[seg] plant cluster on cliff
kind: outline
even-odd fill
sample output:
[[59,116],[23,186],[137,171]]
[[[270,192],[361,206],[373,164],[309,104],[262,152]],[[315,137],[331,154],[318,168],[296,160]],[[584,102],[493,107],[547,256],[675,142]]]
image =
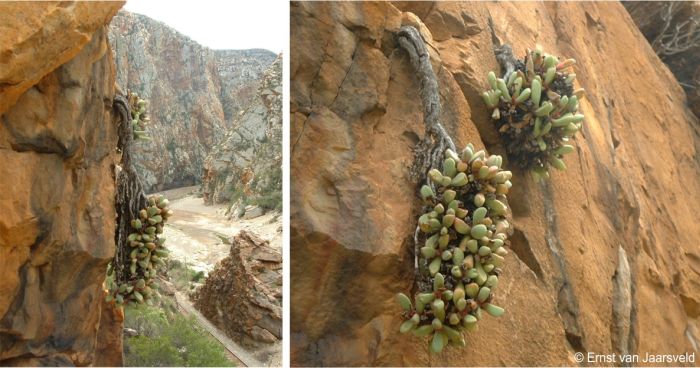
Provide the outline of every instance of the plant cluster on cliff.
[[117,210],[117,227],[115,237],[116,249],[115,256],[108,266],[105,284],[107,288],[106,300],[120,306],[131,302],[144,303],[155,291],[151,288],[158,269],[165,266],[164,260],[169,255],[164,246],[163,227],[173,212],[168,207],[169,201],[161,195],[153,195],[146,199],[138,176],[132,165],[132,143],[138,139],[147,139],[146,130],[146,102],[135,93],[130,92],[125,96],[116,96],[113,106],[121,116],[118,144],[122,154],[119,170],[117,170],[117,190],[115,199]]
[[[463,331],[474,331],[484,312],[497,317],[504,313],[504,309],[493,304],[494,296],[509,242],[507,237],[512,231],[506,217],[512,173],[503,169],[503,157],[475,150],[471,143],[459,153],[455,152],[454,143],[440,122],[440,99],[437,82],[423,39],[414,27],[403,26],[398,34],[398,43],[409,55],[419,82],[427,135],[418,145],[412,175],[425,176],[425,184],[419,189],[423,205],[414,239],[416,247],[416,292],[412,298],[402,293],[397,293],[397,300],[403,310],[400,332],[430,337],[430,352],[439,353],[449,344],[465,346]],[[561,157],[575,149],[566,143],[582,128],[583,115],[578,113],[579,102],[583,95],[583,89],[574,90],[573,84],[576,76],[570,69],[576,62],[572,59],[560,61],[557,57],[543,53],[540,47],[528,52],[524,60],[515,60],[509,46],[505,45],[497,50],[497,58],[505,70],[504,78],[498,78],[494,72],[488,73],[488,82],[491,88],[482,95],[500,134],[512,163],[531,172],[537,180],[548,178],[549,165],[561,170],[567,169]]]
[[442,169],[431,169],[428,174],[429,180],[420,190],[424,203],[424,210],[418,221],[420,233],[416,240],[420,245],[419,278],[433,282],[420,284],[418,293],[413,300],[401,293],[396,297],[403,309],[404,321],[400,328],[401,333],[412,331],[415,336],[431,336],[430,350],[438,354],[449,343],[464,347],[465,341],[461,331],[475,331],[484,311],[498,318],[505,311],[492,303],[494,293],[506,252],[504,247],[510,225],[505,217],[507,208],[507,194],[511,186],[511,172],[502,170],[502,157],[495,155],[487,156],[483,150],[474,152],[474,147],[470,144],[459,154],[447,149]]
[[560,170],[567,169],[562,156],[574,151],[574,147],[566,143],[582,128],[583,115],[578,113],[579,103],[585,94],[583,89],[574,90],[574,81],[577,75],[570,70],[575,64],[574,58],[560,61],[557,57],[544,53],[539,46],[534,50],[528,50],[524,60],[518,60],[513,63],[513,70],[506,70],[504,78],[498,78],[494,72],[489,72],[487,77],[490,89],[482,94],[485,103],[491,111],[491,116],[494,121],[511,160],[516,166],[529,170],[536,179],[549,178],[548,168],[552,166]]
[[465,346],[463,331],[475,331],[484,311],[494,316],[501,316],[505,311],[493,303],[495,289],[498,284],[501,266],[507,253],[505,248],[510,227],[506,217],[508,207],[507,194],[511,187],[512,172],[503,170],[502,156],[488,154],[469,143],[458,155],[452,140],[440,122],[440,100],[437,80],[432,68],[424,41],[414,26],[403,26],[398,35],[398,42],[409,55],[418,78],[427,134],[416,150],[416,159],[412,171],[424,185],[420,189],[423,206],[414,238],[415,245],[421,249],[416,251],[416,292],[413,299],[402,293],[397,293],[397,300],[403,310],[400,333],[412,332],[417,337],[430,336],[430,352],[439,353],[449,344]]
[[139,218],[134,219],[130,222],[131,232],[126,239],[130,248],[128,274],[125,269],[126,265],[118,263],[120,267],[115,274],[115,267],[111,263],[108,272],[108,290],[107,301],[115,301],[119,306],[132,300],[141,303],[148,300],[153,291],[151,286],[159,268],[165,267],[164,259],[168,256],[168,252],[164,247],[165,239],[162,235],[164,225],[173,212],[168,207],[169,201],[161,195],[153,195],[148,200],[148,207],[139,210]]
[[128,91],[127,97],[131,110],[131,123],[134,140],[139,140],[150,141],[151,139],[148,135],[146,130],[148,122],[150,122],[150,118],[147,116],[146,101],[140,98],[136,92]]

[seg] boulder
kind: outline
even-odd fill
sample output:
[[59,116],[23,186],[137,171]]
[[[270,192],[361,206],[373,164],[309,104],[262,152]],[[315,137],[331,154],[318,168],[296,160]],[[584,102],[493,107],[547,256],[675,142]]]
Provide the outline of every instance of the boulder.
[[220,261],[201,286],[192,297],[195,307],[216,326],[236,341],[248,347],[255,348],[269,347],[269,343],[280,342],[282,337],[282,257],[279,251],[253,233],[242,231],[233,238],[229,256]]
[[251,219],[256,218],[262,216],[264,213],[264,209],[258,206],[246,206],[245,208],[245,212],[243,216],[244,219]]

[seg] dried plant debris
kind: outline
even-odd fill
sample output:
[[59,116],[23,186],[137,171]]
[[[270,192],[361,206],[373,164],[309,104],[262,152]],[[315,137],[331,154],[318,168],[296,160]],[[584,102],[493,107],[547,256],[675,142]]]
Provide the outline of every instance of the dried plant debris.
[[513,164],[523,169],[530,170],[536,180],[548,178],[550,166],[560,170],[567,169],[562,156],[574,151],[574,147],[568,143],[582,127],[584,115],[578,113],[579,103],[584,96],[584,89],[574,89],[575,74],[572,69],[576,62],[573,58],[561,61],[555,56],[543,53],[539,46],[534,50],[528,50],[525,59],[516,62],[514,71],[500,79],[494,72],[489,72],[487,77],[490,89],[482,94],[485,103],[489,110],[504,143],[508,154]]
[[430,350],[439,354],[447,344],[465,346],[463,331],[475,331],[484,312],[497,317],[504,313],[504,309],[492,303],[507,249],[505,249],[510,225],[506,219],[507,207],[507,194],[511,186],[512,172],[501,169],[502,157],[497,155],[487,156],[483,150],[475,152],[474,147],[470,144],[459,154],[447,148],[442,170],[434,168],[429,171],[427,183],[419,190],[425,204],[424,213],[418,218],[419,231],[416,242],[421,245],[418,266],[418,292],[412,299],[402,293],[397,294],[397,299],[403,310],[402,315],[405,320],[400,327],[400,332],[431,337]]

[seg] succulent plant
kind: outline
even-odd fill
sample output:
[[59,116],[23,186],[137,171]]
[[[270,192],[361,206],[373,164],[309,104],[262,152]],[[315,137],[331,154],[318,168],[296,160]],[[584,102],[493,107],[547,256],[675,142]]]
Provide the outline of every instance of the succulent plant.
[[528,50],[524,59],[516,61],[514,71],[500,79],[493,71],[488,73],[487,78],[490,89],[482,94],[485,103],[505,144],[508,155],[517,166],[530,170],[536,180],[548,178],[550,165],[559,170],[567,169],[562,157],[575,149],[567,143],[582,127],[583,115],[578,112],[579,103],[584,96],[584,89],[574,89],[573,83],[577,75],[570,70],[577,63],[573,58],[561,61],[555,56],[543,53],[539,46],[534,50]]
[[162,235],[164,226],[173,211],[168,207],[169,201],[161,195],[153,195],[148,198],[148,206],[139,211],[139,218],[132,220],[130,225],[133,231],[129,234],[127,239],[131,249],[129,254],[131,262],[128,269],[127,281],[119,283],[114,281],[114,271],[110,263],[107,273],[107,286],[108,290],[107,301],[114,301],[118,306],[134,301],[140,303],[147,301],[154,292],[151,287],[158,269],[165,266],[165,260],[168,256],[168,251],[164,248],[165,239]]
[[512,172],[501,169],[502,157],[497,155],[487,156],[483,150],[476,151],[470,143],[460,154],[447,148],[442,169],[433,168],[428,173],[427,184],[421,187],[420,194],[425,204],[424,211],[418,219],[419,232],[416,239],[420,246],[418,268],[419,276],[418,291],[412,299],[402,293],[397,294],[397,300],[403,310],[402,315],[404,321],[399,328],[401,333],[411,332],[417,336],[431,336],[430,351],[440,353],[447,344],[465,346],[463,331],[475,331],[484,312],[498,317],[505,311],[492,303],[504,259],[510,225],[506,219],[507,205],[507,194],[511,186]]
[[133,134],[133,138],[136,140],[142,140],[149,141],[151,140],[146,131],[146,127],[150,119],[147,115],[147,111],[146,108],[147,102],[139,97],[137,93],[129,91],[127,97],[130,106],[131,114],[131,123]]

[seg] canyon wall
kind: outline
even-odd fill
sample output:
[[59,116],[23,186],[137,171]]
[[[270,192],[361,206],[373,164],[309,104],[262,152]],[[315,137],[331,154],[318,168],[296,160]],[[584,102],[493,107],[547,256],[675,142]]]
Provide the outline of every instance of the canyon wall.
[[0,336],[0,365],[87,365],[95,363],[98,329],[103,311],[103,283],[107,264],[113,256],[115,219],[113,170],[117,159],[117,132],[112,110],[115,81],[115,69],[107,38],[107,24],[124,2],[80,3],[68,2],[22,3],[0,3],[0,171]]
[[205,204],[235,202],[240,208],[236,211],[240,214],[247,203],[257,204],[270,209],[281,209],[282,197],[282,62],[282,55],[279,56],[261,77],[260,85],[250,105],[237,117],[223,142],[215,146],[205,160],[203,182],[202,186]]
[[110,24],[110,38],[117,66],[117,85],[124,91],[130,89],[149,102],[151,142],[136,143],[135,166],[147,192],[195,184],[200,182],[205,158],[212,146],[220,142],[231,127],[234,119],[252,101],[261,73],[275,60],[275,54],[266,50],[211,50],[199,44],[162,23],[142,15],[121,11]]
[[[620,3],[436,3],[414,2],[380,3],[296,3],[291,4],[291,296],[291,365],[348,365],[576,365],[575,352],[661,354],[699,353],[700,329],[700,228],[694,213],[700,193],[700,123],[686,106],[683,92]],[[393,298],[397,292],[414,292],[414,230],[421,205],[417,190],[408,173],[416,144],[425,133],[418,84],[406,53],[397,46],[395,35],[402,25],[414,25],[426,40],[440,89],[443,123],[460,149],[469,142],[492,153],[506,154],[479,93],[487,89],[486,73],[499,69],[493,50],[502,43],[510,44],[518,58],[539,43],[547,52],[576,59],[577,84],[588,92],[580,107],[586,117],[582,133],[574,141],[576,152],[566,157],[567,172],[556,172],[543,184],[534,183],[526,173],[515,170],[509,200],[514,231],[495,301],[507,311],[501,318],[484,317],[477,332],[467,334],[465,348],[450,347],[440,354],[429,354],[427,341],[399,333],[400,308]]]

